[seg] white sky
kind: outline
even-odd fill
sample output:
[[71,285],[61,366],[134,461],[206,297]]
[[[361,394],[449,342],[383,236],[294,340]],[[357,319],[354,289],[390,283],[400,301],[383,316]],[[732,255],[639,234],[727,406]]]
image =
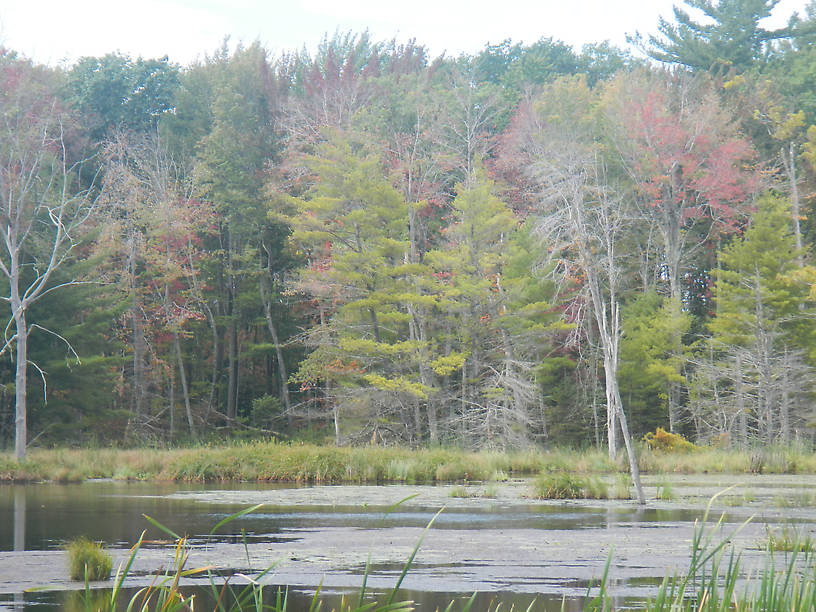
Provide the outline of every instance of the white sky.
[[[415,38],[430,49],[432,55],[478,52],[487,43],[497,43],[507,38],[531,44],[543,36],[563,40],[579,49],[583,43],[607,40],[624,47],[627,32],[656,33],[658,16],[672,17],[671,6],[680,0],[151,0],[0,0],[0,44],[37,61],[51,64],[70,63],[80,57],[119,51],[138,57],[159,57],[167,54],[172,61],[185,65],[217,48],[228,34],[232,43],[259,40],[271,51],[294,50],[305,45],[311,52],[326,32],[369,29],[375,40]],[[803,13],[808,0],[781,0],[768,27],[782,26],[794,10]]]

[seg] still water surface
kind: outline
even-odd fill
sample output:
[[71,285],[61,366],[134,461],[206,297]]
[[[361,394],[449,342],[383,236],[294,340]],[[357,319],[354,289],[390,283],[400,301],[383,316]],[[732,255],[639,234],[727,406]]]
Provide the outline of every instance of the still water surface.
[[[583,592],[606,557],[604,538],[619,540],[654,529],[655,539],[667,534],[690,533],[692,523],[704,513],[700,504],[641,508],[631,504],[542,504],[517,498],[508,503],[486,500],[453,502],[441,491],[386,512],[395,499],[404,497],[400,487],[358,488],[370,496],[373,490],[385,492],[381,501],[345,496],[329,503],[287,486],[257,484],[202,485],[98,481],[69,485],[47,484],[0,486],[0,560],[14,551],[58,551],[68,539],[83,535],[119,550],[131,547],[145,530],[151,548],[166,546],[167,535],[144,519],[146,514],[175,532],[189,536],[192,545],[284,545],[317,536],[335,537],[339,533],[356,534],[375,542],[374,533],[389,534],[399,529],[424,527],[444,503],[451,504],[437,519],[424,547],[437,545],[454,549],[481,539],[511,545],[509,556],[490,551],[473,559],[438,554],[426,568],[419,564],[412,573],[420,588],[405,592],[405,596],[419,602],[419,610],[432,610],[473,592],[469,584],[455,582],[462,572],[475,576],[473,583],[492,592],[480,593],[478,609],[486,609],[491,600],[525,609],[535,597],[537,610],[560,609],[562,596],[567,595],[567,609],[580,609]],[[32,610],[66,608],[77,595],[69,590],[52,593],[15,593],[13,576],[0,576],[0,607]],[[667,572],[664,567],[646,568],[633,553],[628,561],[623,550],[629,573],[617,583],[631,586],[618,603],[637,600],[639,587],[649,589]],[[554,547],[567,541],[566,550],[542,561],[533,557],[530,542],[555,537]],[[206,536],[214,524],[233,513],[253,505],[247,502],[265,502],[266,506],[222,527],[214,537]],[[306,609],[319,577],[310,588],[305,577],[291,593],[295,610]],[[393,562],[373,566],[381,586],[396,579],[402,564]],[[816,517],[801,513],[792,518],[776,514],[764,524],[796,521],[810,528]],[[359,584],[362,563],[343,559],[348,584]],[[735,506],[725,516],[726,523],[742,522],[755,510]],[[340,580],[325,590],[332,596],[355,590]],[[576,559],[558,558],[570,553],[569,538],[575,538]],[[592,547],[598,533],[593,565],[583,558]],[[678,556],[685,554],[685,542],[679,542]],[[430,591],[423,590],[423,576],[427,576]],[[520,547],[518,557],[512,555],[513,545]],[[490,584],[491,577],[507,575]]]

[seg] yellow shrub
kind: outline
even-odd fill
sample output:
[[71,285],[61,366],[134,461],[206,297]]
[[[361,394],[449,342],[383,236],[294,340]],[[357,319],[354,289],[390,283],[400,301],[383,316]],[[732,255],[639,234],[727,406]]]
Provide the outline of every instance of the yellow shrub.
[[681,435],[668,432],[662,428],[658,427],[654,433],[650,432],[643,437],[649,448],[655,451],[668,452],[691,452],[698,449],[699,447],[688,441]]

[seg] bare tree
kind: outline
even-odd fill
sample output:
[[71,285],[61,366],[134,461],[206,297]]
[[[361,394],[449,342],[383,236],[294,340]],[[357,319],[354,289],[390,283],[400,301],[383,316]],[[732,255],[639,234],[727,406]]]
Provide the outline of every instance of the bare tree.
[[707,352],[694,360],[695,370],[690,387],[690,408],[698,440],[706,442],[722,438],[747,446],[753,439],[765,444],[780,443],[785,444],[803,437],[813,416],[810,399],[814,378],[812,369],[801,352],[782,347],[769,350],[760,341],[747,346],[718,343],[712,340],[708,343]]
[[621,331],[619,296],[624,270],[624,256],[620,245],[634,218],[632,207],[626,204],[632,200],[623,197],[613,189],[593,136],[594,126],[585,119],[592,114],[592,99],[585,85],[579,81],[567,80],[556,86],[537,111],[537,118],[527,132],[525,149],[530,161],[529,170],[540,187],[537,230],[553,271],[561,275],[581,279],[585,302],[589,305],[596,325],[603,361],[607,414],[607,429],[610,458],[615,458],[617,446],[616,434],[619,426],[626,447],[631,472],[639,503],[645,504],[637,462],[618,385],[618,371]]
[[14,346],[16,354],[15,391],[15,458],[20,461],[26,457],[27,433],[27,409],[28,339],[32,329],[40,329],[67,341],[55,331],[47,330],[28,320],[27,313],[33,304],[55,290],[81,282],[76,278],[53,283],[54,272],[68,262],[79,240],[79,229],[88,220],[95,208],[95,201],[91,196],[93,181],[80,188],[80,173],[84,163],[70,161],[65,135],[69,120],[43,82],[42,72],[24,61],[0,62],[0,242],[0,273],[8,284],[8,293],[0,298],[9,305],[10,313],[1,353]]
[[561,148],[562,155],[559,160],[552,151],[542,156],[537,168],[544,189],[542,200],[546,212],[538,223],[538,231],[551,256],[562,260],[561,270],[578,270],[584,275],[584,285],[597,327],[600,346],[602,350],[607,408],[608,441],[610,457],[615,458],[617,445],[616,434],[619,424],[627,451],[631,471],[639,502],[645,503],[637,463],[619,390],[618,375],[621,329],[618,292],[620,284],[621,266],[620,255],[617,251],[620,234],[625,225],[622,202],[606,187],[602,166],[591,157],[591,153]]

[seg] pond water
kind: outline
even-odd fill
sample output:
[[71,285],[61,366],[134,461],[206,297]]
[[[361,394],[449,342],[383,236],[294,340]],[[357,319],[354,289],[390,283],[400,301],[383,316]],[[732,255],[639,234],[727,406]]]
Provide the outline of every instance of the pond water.
[[[145,543],[128,584],[133,588],[149,582],[151,573],[168,564],[171,547],[166,534],[143,518],[146,514],[171,530],[189,537],[192,565],[212,563],[224,572],[241,571],[253,575],[278,562],[267,581],[272,585],[290,585],[293,610],[306,609],[315,588],[322,582],[328,608],[343,594],[354,593],[361,584],[367,557],[372,560],[369,586],[380,593],[393,585],[429,521],[445,506],[425,538],[406,582],[403,597],[416,601],[418,610],[432,610],[479,590],[477,609],[487,609],[491,601],[526,609],[534,598],[536,610],[559,610],[565,597],[568,609],[580,609],[588,586],[597,583],[611,557],[610,580],[618,605],[635,605],[651,594],[665,574],[683,570],[695,521],[703,518],[708,498],[737,480],[732,477],[675,478],[673,501],[652,500],[645,509],[629,501],[545,502],[529,499],[527,483],[514,482],[491,486],[469,485],[466,498],[453,498],[451,486],[355,486],[303,488],[253,484],[190,485],[101,481],[72,484],[0,485],[0,609],[68,609],[82,585],[68,580],[63,544],[80,534],[107,544],[117,565],[145,530]],[[723,524],[714,528],[723,537],[754,516],[734,540],[748,562],[762,555],[757,546],[766,530],[792,524],[805,535],[816,527],[816,501],[810,492],[816,481],[810,477],[751,477],[718,498],[715,519],[723,512]],[[265,505],[208,535],[213,526],[224,518],[256,504]],[[653,498],[665,481],[647,480],[647,495]]]

